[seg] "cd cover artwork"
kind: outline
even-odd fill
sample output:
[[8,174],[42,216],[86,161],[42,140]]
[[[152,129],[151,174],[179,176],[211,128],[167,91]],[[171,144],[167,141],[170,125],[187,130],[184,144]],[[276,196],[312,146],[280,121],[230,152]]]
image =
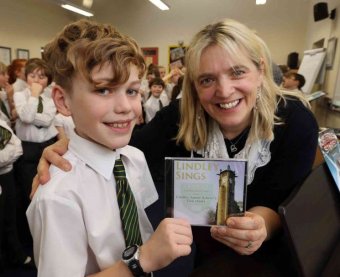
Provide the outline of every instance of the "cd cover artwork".
[[230,159],[228,160],[214,159],[165,158],[165,172],[167,192],[167,209],[170,216],[177,218],[186,218],[193,225],[205,226],[216,225],[225,225],[226,219],[231,216],[240,216],[244,215],[246,202],[246,170],[247,160]]

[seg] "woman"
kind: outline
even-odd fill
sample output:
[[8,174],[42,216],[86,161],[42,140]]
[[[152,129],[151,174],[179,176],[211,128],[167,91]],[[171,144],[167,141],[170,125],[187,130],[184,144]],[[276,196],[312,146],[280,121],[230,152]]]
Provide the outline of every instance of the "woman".
[[[223,260],[226,264],[232,260],[241,266],[237,267],[238,274],[242,275],[242,261],[249,261],[245,255],[251,255],[252,264],[264,263],[270,267],[272,263],[278,271],[284,272],[276,258],[288,265],[279,249],[281,224],[277,209],[280,203],[286,199],[293,189],[301,183],[311,170],[316,151],[318,126],[315,119],[302,95],[280,90],[273,81],[270,55],[266,45],[260,38],[244,25],[228,19],[205,27],[194,37],[186,53],[186,72],[181,103],[179,112],[177,101],[161,110],[151,122],[135,133],[130,143],[144,151],[147,160],[160,196],[164,190],[163,179],[163,161],[165,156],[202,156],[206,158],[244,158],[248,160],[247,192],[247,211],[244,217],[231,217],[226,220],[227,227],[215,226],[211,228],[197,227],[194,236],[197,247],[198,259],[200,263],[216,257],[222,253],[229,258]],[[57,164],[70,166],[48,149],[43,156]],[[44,183],[47,177],[46,172],[47,162],[43,160],[40,166],[40,181]],[[57,153],[63,153],[67,148],[63,145],[55,147]],[[208,270],[212,274],[213,267]]]

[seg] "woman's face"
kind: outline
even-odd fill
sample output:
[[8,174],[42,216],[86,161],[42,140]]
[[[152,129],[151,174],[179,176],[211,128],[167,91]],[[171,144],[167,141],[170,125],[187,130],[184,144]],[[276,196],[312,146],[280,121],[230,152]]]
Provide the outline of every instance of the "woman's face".
[[195,81],[195,86],[198,93],[199,100],[204,109],[219,125],[223,134],[227,138],[232,139],[242,132],[243,130],[251,124],[252,116],[252,111],[256,103],[256,96],[258,87],[260,87],[262,83],[263,74],[248,58],[244,57],[241,51],[237,58],[240,62],[235,61],[224,49],[216,45],[206,47],[202,53],[199,65],[198,76]]

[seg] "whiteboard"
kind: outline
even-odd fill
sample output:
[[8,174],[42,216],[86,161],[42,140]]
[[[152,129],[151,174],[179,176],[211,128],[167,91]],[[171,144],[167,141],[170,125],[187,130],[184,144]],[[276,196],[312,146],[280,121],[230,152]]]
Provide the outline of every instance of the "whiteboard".
[[306,81],[304,86],[300,89],[305,93],[310,94],[321,69],[325,58],[326,53],[324,48],[317,48],[319,49],[315,49],[304,51],[304,56],[298,71],[298,73],[304,76]]
[[332,100],[332,104],[337,107],[340,107],[340,68],[339,66],[337,77],[334,93],[333,99]]

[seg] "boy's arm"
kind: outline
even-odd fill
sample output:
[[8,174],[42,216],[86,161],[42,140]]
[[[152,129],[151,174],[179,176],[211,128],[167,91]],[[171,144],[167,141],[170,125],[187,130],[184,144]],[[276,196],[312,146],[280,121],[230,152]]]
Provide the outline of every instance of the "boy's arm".
[[35,119],[35,115],[37,112],[38,102],[38,98],[36,97],[31,96],[27,96],[27,91],[25,90],[26,91],[16,92],[14,94],[14,102],[16,111],[18,115],[18,116],[22,122],[29,123],[31,124],[34,120]]
[[[166,218],[160,224],[153,235],[151,236],[149,240],[140,247],[140,264],[143,270],[147,273],[161,269],[165,267],[179,257],[189,255],[191,251],[192,237],[191,225],[185,220],[182,219]],[[90,275],[91,277],[132,276],[131,272],[125,264],[121,261],[119,261],[109,268],[96,274]]]
[[63,276],[85,276],[86,265],[87,261],[87,253],[88,249],[86,229],[84,225],[81,209],[75,203],[63,198],[53,195],[47,195],[42,199],[33,199],[33,200],[27,211],[27,216],[31,233],[34,241],[34,254],[39,276],[48,276],[52,277]]

